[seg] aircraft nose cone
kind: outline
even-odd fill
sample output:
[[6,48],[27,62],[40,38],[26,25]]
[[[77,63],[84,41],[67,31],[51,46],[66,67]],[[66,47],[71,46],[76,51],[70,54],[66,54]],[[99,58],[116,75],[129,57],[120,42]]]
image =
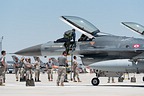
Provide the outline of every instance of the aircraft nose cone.
[[41,45],[43,44],[40,44],[38,45],[24,49],[21,50],[14,53],[14,54],[28,56],[41,56]]

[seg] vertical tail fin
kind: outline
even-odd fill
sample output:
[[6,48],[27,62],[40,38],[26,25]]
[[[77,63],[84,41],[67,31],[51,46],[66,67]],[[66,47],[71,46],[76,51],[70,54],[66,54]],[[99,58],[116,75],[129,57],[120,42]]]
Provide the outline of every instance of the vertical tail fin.
[[[34,55],[33,57],[36,62],[37,58],[36,55],[35,57]],[[41,65],[43,62],[41,59],[40,61]]]
[[19,61],[20,61],[18,57],[14,55],[12,55],[12,58],[15,63],[17,58],[19,63]]
[[[45,63],[40,59],[40,65],[41,67],[45,67]],[[34,55],[33,57],[36,62],[37,58],[36,55],[35,57]]]

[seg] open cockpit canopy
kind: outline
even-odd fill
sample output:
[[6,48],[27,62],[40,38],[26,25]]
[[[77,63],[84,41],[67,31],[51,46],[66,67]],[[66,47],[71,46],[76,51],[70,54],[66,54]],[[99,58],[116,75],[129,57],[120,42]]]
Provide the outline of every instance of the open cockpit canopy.
[[96,36],[98,32],[99,33],[101,31],[92,24],[86,20],[82,18],[74,16],[61,16],[61,20],[63,21],[75,29],[79,31],[83,34],[87,36],[88,38],[92,38]]
[[144,35],[144,26],[141,25],[137,23],[133,22],[121,22],[123,25],[132,30],[142,35]]

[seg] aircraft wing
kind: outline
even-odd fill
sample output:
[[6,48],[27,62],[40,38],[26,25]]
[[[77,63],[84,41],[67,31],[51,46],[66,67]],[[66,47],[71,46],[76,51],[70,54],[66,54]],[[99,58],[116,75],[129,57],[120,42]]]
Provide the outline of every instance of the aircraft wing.
[[36,62],[37,57],[35,56],[33,56],[33,57]]
[[140,54],[132,58],[135,59],[144,59],[144,52]]
[[121,22],[122,24],[123,25],[129,29],[142,35],[144,35],[144,26],[143,26],[140,24],[133,22]]
[[[107,43],[105,43],[104,42],[103,46],[97,46],[97,45],[94,41],[90,41],[90,42],[81,43],[80,47],[80,51],[81,49],[82,53],[87,52],[85,53],[94,52],[101,52],[99,53],[104,52],[113,52],[111,51],[116,52],[137,52],[141,53],[144,52],[144,50],[142,46],[144,45],[142,44],[134,44],[130,45],[130,48],[121,47],[115,46],[104,45],[105,44]],[[123,44],[122,46],[124,46]],[[81,53],[80,55],[82,55]]]
[[[36,61],[37,60],[37,56],[33,56],[34,60]],[[40,59],[40,63],[41,65],[44,64],[42,60],[39,58]]]
[[118,58],[123,59],[128,59],[139,58],[143,58],[144,54],[144,49],[140,48],[142,49],[135,48],[137,49],[129,48],[130,49],[126,48],[113,48],[99,47],[93,46],[95,47],[90,47],[86,49],[84,46],[83,50],[82,48],[80,53],[83,63],[85,64],[83,65],[88,65],[93,63],[107,60],[113,60]]
[[[95,49],[84,49],[81,50],[83,54],[85,50],[86,50],[86,53],[91,52],[95,52],[94,51],[99,53],[100,51],[100,53],[103,52],[113,52],[111,51],[116,52],[144,52],[144,50],[140,50],[136,49],[135,50],[133,49],[129,49],[119,48],[115,49],[117,48],[112,49],[114,48],[108,49],[109,48],[106,49],[99,48]],[[81,53],[80,55],[82,55]],[[87,52],[87,51],[88,51],[89,52]]]

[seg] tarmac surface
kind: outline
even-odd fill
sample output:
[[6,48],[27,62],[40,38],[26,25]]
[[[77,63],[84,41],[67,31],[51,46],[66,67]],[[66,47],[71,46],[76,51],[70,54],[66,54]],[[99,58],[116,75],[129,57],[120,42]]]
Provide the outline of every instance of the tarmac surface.
[[[135,83],[131,83],[127,78],[123,81],[125,82],[118,82],[116,77],[115,79],[115,83],[107,83],[107,77],[101,77],[100,80],[101,80],[99,86],[93,86],[91,83],[91,79],[96,75],[92,73],[88,73],[80,74],[80,78],[82,82],[74,82],[69,80],[69,82],[68,83],[64,83],[65,86],[56,86],[57,73],[52,74],[54,75],[54,80],[52,81],[48,81],[47,78],[47,74],[45,73],[46,74],[41,74],[40,78],[41,80],[41,82],[35,82],[35,86],[33,87],[28,86],[30,87],[25,86],[25,82],[20,82],[15,80],[15,75],[13,74],[6,74],[6,82],[5,86],[0,86],[0,96],[144,96],[144,83],[142,80],[142,76],[143,78],[144,74],[136,74],[135,77],[137,78],[137,82]],[[67,76],[70,78],[70,75]],[[131,76],[133,76],[132,73]]]

